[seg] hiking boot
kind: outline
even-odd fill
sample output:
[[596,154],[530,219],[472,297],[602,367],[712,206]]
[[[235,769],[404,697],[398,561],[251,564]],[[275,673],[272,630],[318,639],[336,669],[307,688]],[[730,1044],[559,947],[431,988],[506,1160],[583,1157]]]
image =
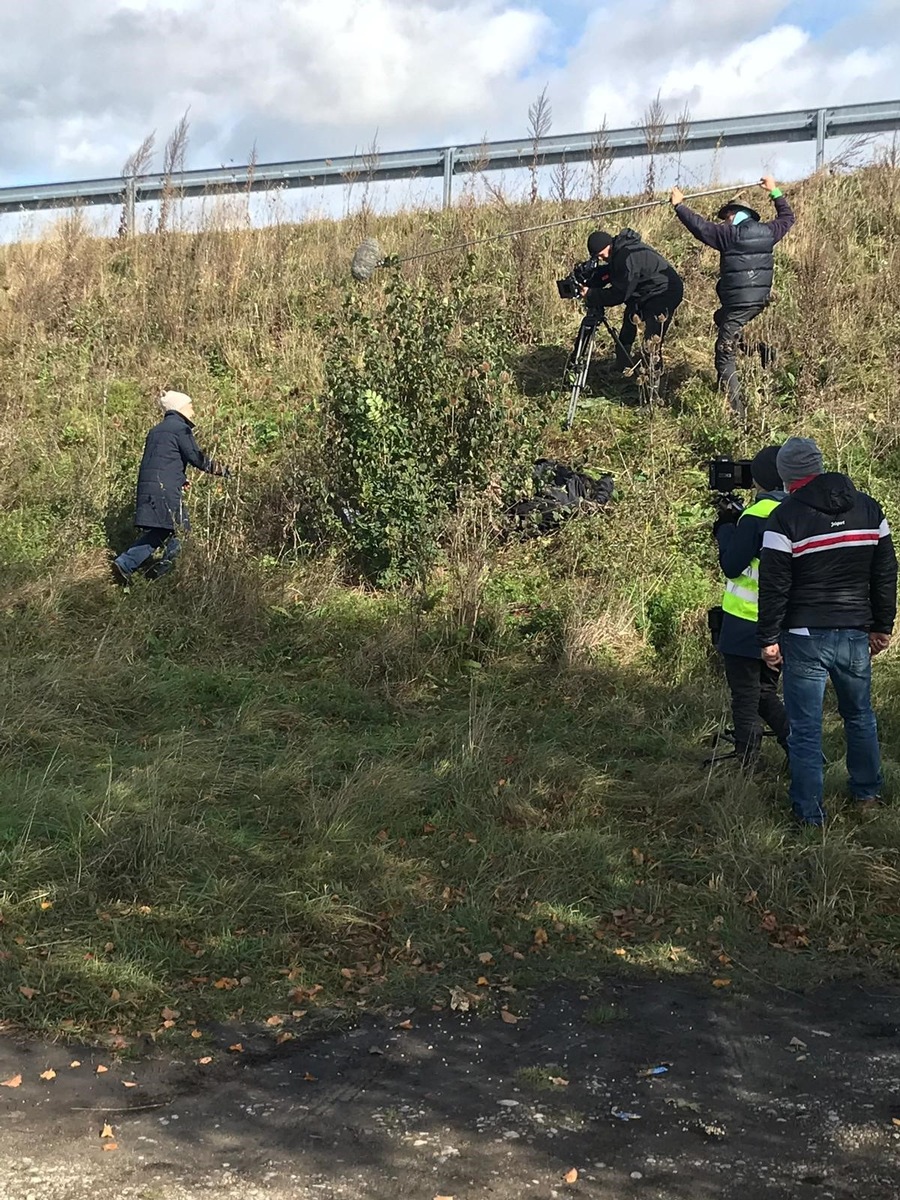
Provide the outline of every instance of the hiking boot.
[[881,796],[876,795],[874,796],[859,798],[854,798],[853,802],[854,810],[863,815],[868,815],[877,811],[883,804],[883,800]]

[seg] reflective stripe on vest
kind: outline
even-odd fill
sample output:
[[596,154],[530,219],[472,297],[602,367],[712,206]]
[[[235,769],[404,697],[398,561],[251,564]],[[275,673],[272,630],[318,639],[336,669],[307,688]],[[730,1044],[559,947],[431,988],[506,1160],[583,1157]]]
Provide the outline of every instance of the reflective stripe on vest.
[[[723,610],[735,617],[756,623],[758,616],[759,579],[759,558],[754,558],[742,574],[736,578],[727,580],[722,601]],[[757,501],[744,510],[738,521],[749,515],[766,519],[781,501],[765,498]]]

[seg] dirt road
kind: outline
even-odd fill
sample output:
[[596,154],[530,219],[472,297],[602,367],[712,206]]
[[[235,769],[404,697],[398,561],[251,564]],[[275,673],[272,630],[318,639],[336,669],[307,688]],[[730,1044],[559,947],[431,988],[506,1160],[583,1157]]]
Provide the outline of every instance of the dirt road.
[[[177,1199],[225,1195],[250,1200],[358,1200],[592,1197],[598,1200],[701,1200],[736,1197],[740,1200],[894,1200],[900,1189],[900,1074],[900,993],[841,984],[804,998],[779,991],[748,996],[670,981],[609,983],[591,993],[555,988],[529,999],[518,1024],[461,1012],[413,1013],[409,1030],[391,1021],[364,1017],[356,1029],[273,1047],[270,1030],[217,1030],[218,1048],[175,1059],[159,1054],[129,1065],[86,1051],[73,1069],[71,1048],[0,1040],[0,1081],[22,1076],[21,1086],[0,1088],[0,1200]],[[107,1123],[114,1137],[99,1137]]]

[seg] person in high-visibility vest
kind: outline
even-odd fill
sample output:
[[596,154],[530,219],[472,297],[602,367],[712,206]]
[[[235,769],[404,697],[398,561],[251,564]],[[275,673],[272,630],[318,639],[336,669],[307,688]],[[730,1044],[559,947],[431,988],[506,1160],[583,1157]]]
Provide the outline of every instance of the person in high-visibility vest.
[[731,508],[721,511],[713,527],[721,567],[726,577],[722,605],[723,613],[718,648],[723,657],[726,678],[731,694],[735,752],[743,768],[752,769],[759,755],[763,722],[772,729],[786,754],[789,727],[785,709],[777,691],[780,671],[763,660],[757,637],[759,586],[759,561],[766,524],[771,514],[786,496],[775,464],[779,446],[768,446],[757,454],[751,465],[756,497],[742,512]]

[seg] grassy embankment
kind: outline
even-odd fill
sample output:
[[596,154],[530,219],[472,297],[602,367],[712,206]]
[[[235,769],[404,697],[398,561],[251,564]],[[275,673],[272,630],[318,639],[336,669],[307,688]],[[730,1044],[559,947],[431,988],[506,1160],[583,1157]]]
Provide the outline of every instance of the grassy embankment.
[[[809,433],[899,520],[900,172],[884,166],[792,187],[800,221],[778,255],[777,303],[758,326],[780,349],[775,371],[743,367],[755,401],[746,435],[730,426],[712,385],[710,316],[716,265],[661,208],[634,224],[684,268],[689,294],[669,349],[667,404],[649,411],[622,405],[633,386],[600,369],[573,434],[560,434],[559,376],[577,315],[558,301],[551,281],[581,252],[583,228],[527,237],[408,270],[433,299],[452,289],[457,276],[495,310],[511,342],[494,346],[522,457],[533,448],[616,475],[617,501],[601,516],[573,522],[554,539],[500,544],[490,494],[469,501],[437,558],[415,583],[377,591],[353,578],[342,544],[308,513],[335,429],[324,378],[345,291],[348,250],[374,228],[387,246],[409,250],[559,214],[554,204],[509,211],[501,204],[385,219],[138,237],[131,243],[90,239],[76,218],[39,243],[6,247],[0,255],[0,689],[0,969],[6,1018],[33,1028],[105,1035],[158,1028],[164,1004],[197,1021],[240,1011],[263,1018],[310,1007],[303,990],[322,986],[317,1001],[374,1004],[403,995],[445,1003],[454,984],[494,998],[497,984],[594,975],[620,965],[797,984],[848,971],[892,972],[898,966],[900,809],[888,809],[864,825],[842,811],[840,740],[828,715],[832,823],[823,835],[799,837],[789,824],[776,754],[758,783],[702,770],[706,738],[723,721],[725,693],[706,652],[705,609],[718,592],[701,463],[714,452],[751,452],[772,438]],[[194,482],[192,542],[172,580],[121,594],[107,581],[106,548],[125,537],[135,468],[158,389],[178,386],[198,397],[198,434],[240,471],[233,485]],[[900,666],[891,653],[876,668],[888,784],[896,796]],[[349,303],[383,328],[383,275]],[[457,328],[435,352],[466,353]]]

